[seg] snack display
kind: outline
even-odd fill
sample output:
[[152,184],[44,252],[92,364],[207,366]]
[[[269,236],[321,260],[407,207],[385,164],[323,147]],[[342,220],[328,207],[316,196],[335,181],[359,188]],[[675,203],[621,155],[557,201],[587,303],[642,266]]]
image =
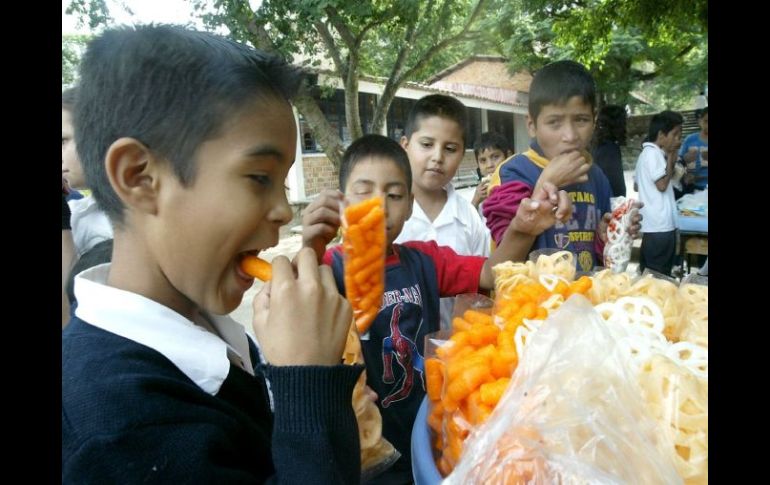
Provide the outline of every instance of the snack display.
[[494,266],[496,297],[491,316],[457,315],[452,333],[429,337],[435,349],[431,355],[426,344],[426,374],[429,403],[426,414],[438,471],[448,483],[708,483],[708,288],[705,282],[690,277],[677,286],[676,281],[647,274],[640,277],[608,269],[576,280],[571,252],[554,252],[523,263],[507,262]]

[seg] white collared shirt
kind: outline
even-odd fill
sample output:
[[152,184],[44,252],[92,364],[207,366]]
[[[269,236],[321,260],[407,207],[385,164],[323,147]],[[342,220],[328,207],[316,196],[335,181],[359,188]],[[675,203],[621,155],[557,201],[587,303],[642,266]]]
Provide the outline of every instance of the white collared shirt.
[[676,206],[672,184],[670,180],[665,190],[661,192],[654,183],[666,175],[667,165],[665,153],[657,144],[649,142],[644,142],[642,151],[639,156],[635,171],[635,175],[638,187],[639,199],[645,205],[639,210],[642,216],[641,229],[642,233],[650,233],[669,232],[676,229]]
[[407,220],[400,234],[394,242],[399,243],[410,241],[428,241],[435,240],[438,245],[451,247],[458,255],[490,256],[491,237],[488,229],[481,219],[475,207],[456,192],[451,183],[444,188],[447,192],[447,201],[436,219],[431,222],[419,203],[415,200],[411,217]]
[[113,231],[112,226],[108,218],[104,212],[100,210],[93,196],[87,196],[80,199],[72,200],[68,202],[71,212],[71,223],[73,239],[78,255],[82,255],[87,251],[100,242],[113,238]]
[[[250,374],[255,375],[250,357],[247,335],[242,326],[227,316],[203,314],[194,322],[165,306],[140,295],[106,285],[111,264],[107,263],[83,271],[75,277],[74,293],[78,304],[74,315],[89,324],[156,350],[167,358],[189,378],[207,393],[215,395],[228,375],[231,362]],[[219,335],[207,330],[206,326],[213,328]]]

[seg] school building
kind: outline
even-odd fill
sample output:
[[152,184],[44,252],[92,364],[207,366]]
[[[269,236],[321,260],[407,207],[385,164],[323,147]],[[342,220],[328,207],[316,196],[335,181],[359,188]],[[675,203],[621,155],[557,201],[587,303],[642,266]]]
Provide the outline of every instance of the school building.
[[[408,112],[418,99],[430,94],[438,93],[452,95],[461,101],[468,109],[468,122],[466,129],[468,144],[464,158],[455,179],[455,185],[461,186],[476,182],[475,170],[476,166],[472,146],[482,132],[491,131],[498,132],[507,138],[517,152],[525,150],[529,142],[526,125],[527,96],[532,77],[527,73],[509,74],[504,57],[474,56],[436,74],[425,83],[405,83],[399,88],[386,116],[386,122],[381,133],[398,141],[403,134]],[[301,206],[323,189],[337,187],[338,173],[315,140],[305,120],[295,109],[295,117],[298,130],[297,161],[290,171],[287,182],[290,203]],[[329,122],[337,131],[345,146],[352,142],[346,126],[343,82],[329,70],[318,70],[318,84],[335,88],[330,97],[317,96],[319,106]],[[364,133],[368,133],[377,99],[383,93],[386,79],[362,75],[359,81],[359,110]]]

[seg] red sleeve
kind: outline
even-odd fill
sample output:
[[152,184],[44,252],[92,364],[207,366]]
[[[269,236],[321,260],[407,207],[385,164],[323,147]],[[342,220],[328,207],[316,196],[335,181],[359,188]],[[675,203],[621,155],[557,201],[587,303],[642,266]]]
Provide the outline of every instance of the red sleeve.
[[410,241],[401,244],[417,250],[432,258],[436,268],[439,291],[441,297],[450,297],[465,293],[479,293],[479,284],[482,268],[488,258],[479,256],[465,256],[459,255],[448,246],[438,246],[435,241]]
[[525,198],[531,196],[533,188],[523,182],[517,181],[511,181],[494,188],[489,196],[484,202],[482,208],[483,215],[486,219],[486,223],[496,244],[499,245],[507,227],[515,216],[521,201]]
[[341,246],[339,245],[327,249],[323,256],[322,260],[322,264],[329,266],[332,266],[334,252],[341,252]]

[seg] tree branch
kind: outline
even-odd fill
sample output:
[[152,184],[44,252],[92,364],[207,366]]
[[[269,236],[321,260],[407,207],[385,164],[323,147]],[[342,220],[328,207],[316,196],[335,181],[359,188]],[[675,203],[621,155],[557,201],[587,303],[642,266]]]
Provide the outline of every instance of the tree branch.
[[356,39],[345,22],[334,8],[328,5],[325,10],[329,18],[330,22],[338,32],[346,46],[350,49],[352,49],[356,43]]
[[343,62],[341,54],[330,31],[322,21],[318,20],[313,23],[322,40],[328,52],[334,63],[341,78],[347,77],[348,67],[347,62]]

